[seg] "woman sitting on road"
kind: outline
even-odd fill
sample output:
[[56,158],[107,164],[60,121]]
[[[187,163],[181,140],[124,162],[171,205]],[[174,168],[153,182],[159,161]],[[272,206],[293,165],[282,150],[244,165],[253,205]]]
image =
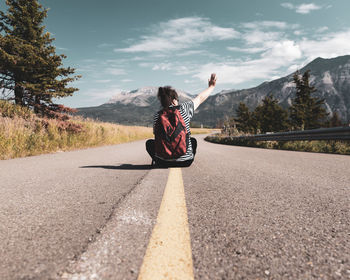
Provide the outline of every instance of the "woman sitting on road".
[[[155,140],[147,140],[146,145],[146,149],[152,159],[152,165],[164,167],[169,167],[173,166],[180,167],[186,167],[191,165],[194,159],[196,153],[197,143],[196,139],[191,137],[190,126],[190,122],[194,114],[194,111],[205,101],[215,88],[217,78],[215,74],[212,74],[208,82],[209,83],[208,88],[199,94],[193,99],[179,105],[177,92],[169,86],[165,87],[160,87],[158,93],[158,98],[160,101],[163,109],[155,114],[154,119],[153,132],[155,136]],[[181,151],[182,143],[186,143]],[[183,135],[186,135],[186,142],[184,139]]]

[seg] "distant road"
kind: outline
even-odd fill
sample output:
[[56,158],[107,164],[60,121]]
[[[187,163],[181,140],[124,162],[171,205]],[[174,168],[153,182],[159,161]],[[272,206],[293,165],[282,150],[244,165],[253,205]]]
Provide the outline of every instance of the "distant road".
[[[201,136],[195,136],[198,140],[198,153],[194,164],[189,168],[182,169],[183,185],[185,192],[192,257],[194,279],[350,279],[350,156],[271,150],[220,145],[204,142]],[[144,140],[134,143],[10,160],[0,162],[0,279],[137,279],[158,213],[169,174],[169,169],[149,169],[150,160],[144,149]]]

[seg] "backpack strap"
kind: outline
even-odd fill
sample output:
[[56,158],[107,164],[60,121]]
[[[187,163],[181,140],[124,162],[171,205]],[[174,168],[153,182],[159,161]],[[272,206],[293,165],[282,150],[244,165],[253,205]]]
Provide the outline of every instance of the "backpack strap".
[[172,140],[176,138],[181,132],[184,128],[181,122],[180,121],[178,116],[176,114],[176,116],[178,119],[178,123],[173,134],[171,138],[172,138]]

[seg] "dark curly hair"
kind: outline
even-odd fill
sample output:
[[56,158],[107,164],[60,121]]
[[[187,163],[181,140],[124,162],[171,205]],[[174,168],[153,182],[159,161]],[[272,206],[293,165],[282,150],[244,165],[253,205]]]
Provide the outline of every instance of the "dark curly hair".
[[173,100],[175,99],[178,100],[178,95],[176,91],[171,87],[170,86],[167,86],[163,87],[159,87],[158,94],[157,96],[163,108],[167,108],[171,105]]

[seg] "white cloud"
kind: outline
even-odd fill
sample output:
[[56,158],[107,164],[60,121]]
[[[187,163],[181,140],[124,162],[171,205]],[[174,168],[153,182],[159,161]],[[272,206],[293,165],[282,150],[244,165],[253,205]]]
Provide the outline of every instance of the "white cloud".
[[247,22],[242,24],[242,27],[250,29],[255,29],[264,27],[265,28],[275,28],[284,29],[288,27],[287,23],[286,22],[276,21],[256,21],[252,22]]
[[[270,80],[274,76],[283,76],[291,73],[318,57],[329,58],[350,54],[350,29],[339,32],[326,34],[319,38],[313,40],[305,38],[295,41],[285,38],[280,33],[280,38],[275,34],[262,35],[261,33],[253,40],[246,40],[247,48],[241,47],[229,47],[228,49],[234,51],[243,51],[252,53],[264,50],[257,59],[251,58],[245,61],[226,61],[215,63],[208,63],[201,66],[197,66],[198,71],[192,76],[206,82],[211,72],[216,72],[218,76],[220,83],[234,86],[248,82],[252,82],[258,79]],[[254,42],[254,47],[249,46]],[[266,42],[269,37],[271,40]]]
[[176,55],[180,57],[185,56],[197,55],[202,54],[208,54],[207,51],[203,50],[191,50],[187,51],[184,51],[180,53],[179,53]]
[[279,32],[266,32],[259,30],[254,30],[254,31],[243,34],[242,37],[246,42],[248,45],[252,45],[261,44],[268,46],[270,43],[271,42],[279,41],[283,36],[283,33]]
[[265,48],[253,47],[248,48],[234,47],[227,47],[227,50],[231,51],[247,53],[252,54],[261,52],[265,50]]
[[160,70],[164,71],[166,70],[170,70],[172,69],[172,65],[169,63],[161,63],[159,64],[155,64],[152,68],[152,70]]
[[125,70],[124,69],[116,68],[107,68],[106,71],[107,74],[115,75],[116,76],[123,75],[127,74]]
[[282,3],[281,6],[285,8],[292,9],[294,9],[294,5],[292,3],[286,2],[284,3]]
[[141,62],[143,63],[139,63],[138,66],[144,68],[153,67],[154,64],[147,62]]
[[[321,9],[322,7],[323,6],[319,6],[313,3],[306,3],[298,5],[293,5],[292,3],[286,2],[284,3],[282,3],[281,6],[288,9],[295,10],[296,13],[304,14],[308,14],[312,11]],[[329,6],[325,7],[328,8],[329,8]]]
[[199,45],[202,43],[212,41],[233,39],[239,37],[239,32],[238,32],[232,28],[226,28],[214,25],[207,18],[195,17],[188,17],[184,18],[174,19],[166,22],[162,22],[154,28],[153,26],[152,34],[142,36],[138,42],[126,48],[120,49],[115,49],[116,52],[125,52],[129,53],[144,52],[168,52],[189,49]]
[[105,102],[110,98],[116,94],[122,91],[119,87],[115,86],[115,87],[103,90],[99,89],[91,89],[86,92],[84,92],[84,95],[87,96],[88,101],[96,103],[100,103]]
[[300,24],[294,24],[281,21],[255,21],[251,22],[246,22],[241,24],[241,27],[246,29],[250,29],[255,31],[272,32],[272,29],[279,29],[278,33],[279,32],[290,29],[295,29],[300,28]]
[[139,66],[145,68],[149,68],[153,70],[173,71],[173,73],[171,74],[178,75],[187,75],[191,74],[191,75],[197,72],[197,65],[194,64],[190,62],[183,62],[163,63],[157,63],[146,62],[142,63],[139,63]]
[[318,33],[322,33],[329,30],[330,29],[326,26],[324,26],[319,28],[315,31]]
[[113,47],[114,45],[115,44],[106,43],[102,43],[97,46],[99,48]]
[[120,58],[118,59],[108,59],[104,61],[102,61],[102,64],[105,65],[117,65],[124,64],[128,62],[128,59]]
[[131,79],[122,79],[121,82],[128,83],[129,82],[133,82],[133,80]]
[[318,57],[329,58],[344,55],[350,55],[350,28],[348,30],[330,34],[326,34],[318,40],[314,40],[304,39],[300,42],[300,47],[305,57],[306,57],[310,60]]
[[145,59],[145,57],[136,56],[132,58],[131,57],[131,61],[141,61]]
[[[217,74],[219,83],[222,84],[239,85],[238,84],[256,79],[267,79],[269,76],[269,71],[259,65],[259,67],[255,67],[258,65],[253,65],[252,60],[250,65],[245,63],[209,63],[202,66],[199,70],[193,77],[198,78],[204,82],[207,82],[207,80],[210,76],[210,74],[214,72]],[[260,64],[258,60],[255,64]]]
[[102,80],[97,80],[94,82],[99,83],[108,83],[112,81],[108,79],[100,79]]
[[309,3],[311,4],[303,4],[299,5],[296,9],[296,12],[302,14],[307,14],[314,10],[318,10],[322,8],[322,7],[317,5],[313,3]]
[[287,71],[290,73],[294,72],[301,68],[300,65],[296,64],[292,64],[294,65],[289,66]]
[[297,59],[301,58],[302,54],[300,47],[294,41],[286,40],[288,41],[279,42],[275,43],[275,45],[265,53],[261,57],[276,59],[281,59],[284,63],[289,61],[293,61]]
[[212,24],[208,22],[207,26],[208,28],[207,32],[209,33],[209,36],[204,36],[203,31],[206,32],[204,28],[200,31],[198,35],[198,39],[202,41],[211,41],[216,39],[219,40],[226,40],[230,39],[237,38],[239,34],[238,32],[231,28],[226,28],[210,25]]
[[281,74],[280,69],[286,65],[302,57],[302,53],[300,47],[295,42],[288,40],[278,42],[274,42],[273,46],[262,54],[259,58],[246,61],[236,61],[225,63],[210,63],[203,65],[197,73],[193,76],[203,81],[207,80],[211,73],[216,72],[222,84],[229,84],[234,86],[244,82],[252,81],[258,79],[270,80],[272,76],[279,75]]
[[179,65],[175,67],[176,73],[175,71],[175,75],[191,75],[197,72],[197,69],[198,71],[197,65],[190,64],[192,65]]
[[269,79],[270,81],[275,80],[281,78],[280,76],[273,76]]
[[228,50],[233,51],[246,53],[251,54],[256,54],[265,51],[267,51],[272,48],[278,43],[283,41],[288,40],[288,34],[287,30],[299,28],[300,26],[297,24],[292,24],[284,22],[278,21],[260,21],[255,22],[251,22],[245,23],[242,26],[249,29],[241,33],[241,38],[246,44],[242,47],[243,46],[238,47],[232,46],[227,47]]

